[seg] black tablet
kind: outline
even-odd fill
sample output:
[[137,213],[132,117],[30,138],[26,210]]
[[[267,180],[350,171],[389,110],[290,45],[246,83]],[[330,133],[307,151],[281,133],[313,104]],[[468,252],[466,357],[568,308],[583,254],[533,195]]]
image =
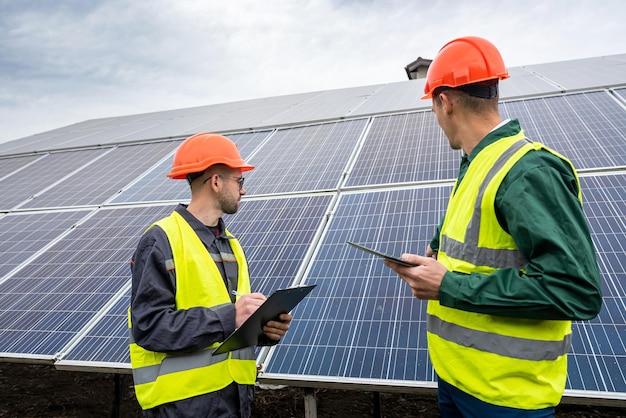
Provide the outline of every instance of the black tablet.
[[307,296],[316,285],[305,285],[275,290],[263,303],[243,324],[229,335],[214,351],[213,355],[221,354],[258,344],[259,338],[264,335],[262,328],[268,321],[275,319],[282,313],[288,313],[306,296]]
[[382,253],[378,251],[355,243],[350,241],[347,241],[348,244],[358,249],[369,253],[388,260],[395,263],[405,266],[411,267],[418,266],[418,264],[411,263],[403,260],[397,257]]

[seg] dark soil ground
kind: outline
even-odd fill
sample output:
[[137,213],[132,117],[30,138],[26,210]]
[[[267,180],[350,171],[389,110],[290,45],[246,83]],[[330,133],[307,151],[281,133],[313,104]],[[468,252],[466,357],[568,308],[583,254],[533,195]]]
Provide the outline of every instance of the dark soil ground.
[[[141,418],[141,411],[135,399],[130,375],[118,375],[70,371],[59,371],[50,366],[4,363],[0,363],[0,417],[5,418],[115,418]],[[378,393],[379,407],[374,402],[376,395],[371,392],[322,389],[314,389],[317,405],[317,416],[321,418],[328,417],[379,417],[390,418],[423,417],[427,418],[439,416],[434,396],[412,394]],[[253,417],[284,418],[305,417],[304,388],[285,387],[280,389],[258,389],[253,408]],[[556,416],[560,418],[607,418],[626,417],[626,408],[588,405],[564,405],[558,407]],[[116,407],[115,396],[116,380],[121,390],[119,409]]]

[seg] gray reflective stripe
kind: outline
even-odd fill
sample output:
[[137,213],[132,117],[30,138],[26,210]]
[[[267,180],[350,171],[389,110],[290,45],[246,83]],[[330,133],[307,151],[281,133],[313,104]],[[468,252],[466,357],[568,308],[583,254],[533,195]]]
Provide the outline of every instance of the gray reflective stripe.
[[216,262],[237,262],[236,258],[235,258],[234,254],[232,254],[223,252],[219,254],[211,253],[210,254],[212,259]]
[[471,246],[457,241],[449,237],[444,235],[441,241],[441,248],[445,251],[448,256],[470,262],[475,265],[486,266],[497,268],[515,267],[519,269],[523,268],[527,263],[526,259],[517,250],[495,249]]
[[165,265],[166,269],[170,270],[175,268],[174,261],[173,259],[169,259],[165,260]]
[[248,347],[242,349],[233,351],[231,356],[233,359],[242,360],[250,360],[255,359],[254,348],[255,347]]
[[[218,311],[232,305],[231,303],[225,303],[223,304],[217,305],[213,307],[207,308],[208,309],[214,311]],[[132,334],[132,331],[129,327],[129,344],[133,344],[136,343]]]
[[[208,349],[193,353],[181,355],[166,356],[161,364],[133,369],[133,378],[136,385],[146,383],[155,382],[158,376],[200,368],[213,365],[228,360],[228,353],[220,354],[212,356],[214,349]],[[240,360],[254,360],[254,348],[250,347],[245,349],[234,351],[232,353],[232,358]]]
[[223,261],[226,262],[237,262],[236,258],[235,257],[234,255],[235,254],[222,252],[221,255]]
[[470,347],[478,350],[512,358],[535,361],[554,360],[568,353],[572,340],[572,333],[565,335],[563,340],[557,341],[534,340],[507,336],[471,329],[445,321],[433,315],[428,315],[428,331],[446,340],[465,347]]
[[222,261],[222,257],[221,254],[210,253],[210,255],[213,261],[216,262],[220,262]]
[[465,242],[460,242],[444,235],[441,241],[441,249],[450,257],[466,261],[474,265],[489,266],[496,268],[515,267],[519,269],[523,268],[528,262],[518,250],[496,249],[479,247],[478,242],[480,234],[480,228],[482,212],[482,204],[487,186],[504,166],[511,157],[528,143],[528,139],[524,138],[517,141],[508,148],[497,160],[489,170],[479,188],[472,217],[466,230]]
[[163,359],[162,363],[155,365],[133,369],[133,376],[135,385],[152,382],[156,380],[159,375],[164,375],[203,367],[213,365],[226,360],[229,354],[212,355],[214,349],[208,349],[189,354],[168,356]]

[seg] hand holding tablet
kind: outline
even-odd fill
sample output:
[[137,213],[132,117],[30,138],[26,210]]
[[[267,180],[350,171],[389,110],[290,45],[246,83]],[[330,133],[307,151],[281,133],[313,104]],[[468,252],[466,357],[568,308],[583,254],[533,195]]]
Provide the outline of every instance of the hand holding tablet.
[[388,260],[394,263],[399,264],[404,266],[413,267],[418,266],[418,264],[411,263],[403,260],[397,257],[382,253],[376,250],[360,245],[350,241],[347,241],[348,244],[358,249],[369,253]]

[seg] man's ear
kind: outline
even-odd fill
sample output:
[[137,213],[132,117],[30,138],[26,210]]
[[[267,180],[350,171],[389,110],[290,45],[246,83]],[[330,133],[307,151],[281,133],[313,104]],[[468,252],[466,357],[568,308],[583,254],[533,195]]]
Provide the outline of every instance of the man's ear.
[[440,93],[439,96],[439,104],[441,107],[444,114],[449,115],[452,111],[453,106],[453,102],[450,95],[446,94],[445,90],[444,92]]
[[213,174],[210,178],[209,182],[211,186],[216,188],[219,186],[218,179],[219,175],[217,174]]

